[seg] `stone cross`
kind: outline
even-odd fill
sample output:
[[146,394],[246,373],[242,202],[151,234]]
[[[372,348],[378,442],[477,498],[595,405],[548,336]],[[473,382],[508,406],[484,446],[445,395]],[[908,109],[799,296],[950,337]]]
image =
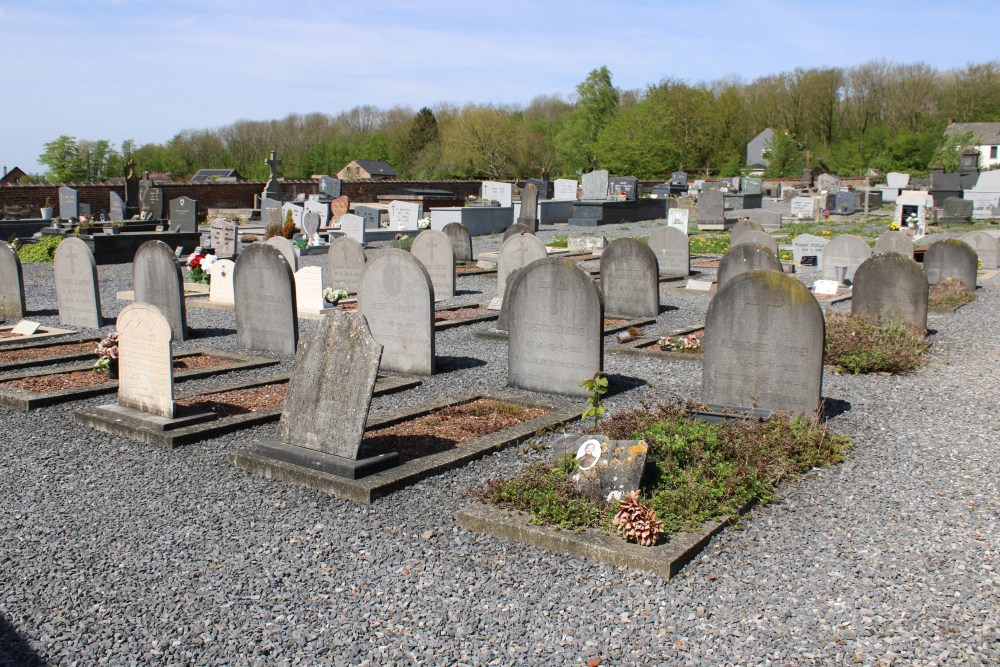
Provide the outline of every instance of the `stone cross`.
[[273,180],[277,178],[277,167],[281,165],[282,161],[276,158],[276,152],[271,150],[269,158],[265,160],[265,164],[270,168],[270,179]]

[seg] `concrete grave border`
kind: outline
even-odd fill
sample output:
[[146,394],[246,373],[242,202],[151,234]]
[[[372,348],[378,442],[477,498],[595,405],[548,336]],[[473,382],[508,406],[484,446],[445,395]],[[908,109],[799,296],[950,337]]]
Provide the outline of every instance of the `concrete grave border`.
[[676,329],[659,336],[649,336],[640,338],[608,349],[612,354],[647,356],[670,362],[677,361],[695,361],[699,362],[703,360],[703,352],[696,353],[674,352],[651,349],[647,347],[650,343],[654,343],[659,339],[665,337],[674,337],[686,335],[704,329],[704,323]]
[[[605,324],[603,331],[603,336],[611,335],[634,326],[646,326],[656,322],[656,318],[638,318],[629,320],[620,324],[612,325]],[[496,329],[483,329],[472,332],[472,336],[477,338],[493,340],[508,340],[508,333],[495,330]],[[605,314],[604,320],[613,319],[625,319],[617,316]]]
[[[40,325],[36,333],[24,336],[8,337],[0,338],[0,346],[16,345],[20,343],[32,342],[41,340],[45,340],[72,334],[78,333],[78,331],[51,326]],[[15,324],[0,326],[0,332],[13,330]]]
[[38,366],[45,366],[54,364],[78,362],[88,359],[96,360],[96,352],[65,354],[54,356],[3,362],[2,357],[3,352],[28,349],[38,349],[70,344],[87,343],[94,343],[95,351],[98,342],[103,339],[100,335],[81,338],[37,341],[19,345],[10,345],[0,348],[0,373]]
[[[492,321],[499,318],[499,311],[490,311],[486,314],[467,318],[435,322],[435,330],[439,331],[486,321]],[[444,306],[436,308],[435,312],[458,310],[465,308],[478,308],[486,311],[488,303],[470,302],[461,304]]]

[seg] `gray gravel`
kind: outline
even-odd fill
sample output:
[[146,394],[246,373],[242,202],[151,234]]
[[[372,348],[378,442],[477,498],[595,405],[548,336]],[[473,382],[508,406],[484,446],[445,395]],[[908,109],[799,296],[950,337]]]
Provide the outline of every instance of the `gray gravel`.
[[[672,582],[456,529],[451,514],[467,502],[463,491],[495,475],[512,475],[544,454],[527,447],[502,452],[364,506],[246,474],[228,465],[226,454],[275,433],[271,424],[168,452],[78,427],[71,417],[82,405],[108,403],[107,397],[21,414],[3,408],[0,423],[0,665],[580,665],[597,656],[603,665],[658,664],[724,665],[1000,665],[1000,501],[997,440],[1000,333],[997,280],[979,290],[979,300],[950,316],[931,315],[934,344],[926,367],[908,377],[827,377],[823,393],[850,405],[831,425],[858,443],[849,461],[782,487],[783,502],[755,510],[742,530],[727,530]],[[505,344],[474,339],[466,326],[437,333],[442,370],[419,389],[374,400],[376,412],[467,389],[505,390]],[[644,381],[663,394],[698,398],[701,364],[606,354],[606,369],[621,386],[625,377]],[[176,346],[236,349],[233,313],[190,309],[189,324],[208,335]],[[663,292],[669,309],[647,333],[703,322],[709,296]],[[25,265],[30,316],[56,324],[51,265]],[[117,314],[116,291],[132,288],[129,266],[99,267],[106,316]],[[491,278],[462,277],[456,302],[492,297]],[[272,374],[273,367],[182,384],[180,390]],[[633,404],[651,389],[638,388],[611,397],[610,410]],[[601,229],[608,236],[640,234],[647,224]],[[498,249],[500,237],[476,239],[476,252]],[[302,263],[323,265],[326,258],[310,256]]]

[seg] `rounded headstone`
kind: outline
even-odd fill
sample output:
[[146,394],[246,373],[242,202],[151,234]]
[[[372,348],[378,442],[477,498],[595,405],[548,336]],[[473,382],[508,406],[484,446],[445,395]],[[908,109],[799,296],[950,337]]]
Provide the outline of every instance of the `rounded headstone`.
[[524,267],[536,260],[547,257],[547,251],[543,242],[533,234],[520,234],[507,239],[503,244],[500,253],[497,276],[497,296],[503,296],[506,286],[507,277],[511,271]]
[[726,284],[737,276],[753,271],[768,270],[782,272],[782,266],[776,255],[767,248],[756,244],[742,244],[729,249],[721,258],[717,274],[717,289],[721,291]]
[[263,351],[286,355],[295,355],[298,337],[297,305],[294,273],[280,250],[271,245],[258,243],[252,245],[239,255],[234,270],[233,285],[238,344],[245,349]]
[[601,296],[590,277],[574,262],[568,259],[546,258],[531,262],[514,276],[504,304],[508,317],[508,385],[526,390],[585,397],[589,394],[579,383],[603,369],[603,331],[604,309]]
[[441,231],[446,234],[451,242],[456,261],[461,262],[469,262],[473,261],[472,239],[469,230],[463,224],[456,222],[445,224]]
[[778,250],[777,241],[769,234],[763,231],[751,230],[746,230],[739,236],[737,241],[731,243],[731,248],[739,245],[754,244],[762,246],[768,249],[777,256]]
[[888,230],[881,235],[877,240],[873,250],[873,254],[888,253],[895,253],[900,254],[912,259],[914,255],[914,246],[910,237],[903,233],[897,230]]
[[320,225],[320,215],[314,211],[306,211],[303,216],[302,225],[304,233],[311,237],[317,233]]
[[327,273],[330,286],[334,289],[341,289],[353,294],[357,293],[360,280],[366,261],[366,256],[363,246],[353,238],[344,236],[334,239],[330,244],[327,256]]
[[649,246],[653,251],[658,263],[658,274],[665,276],[686,276],[690,274],[690,241],[688,235],[678,227],[656,227],[649,235]]
[[702,401],[712,405],[777,410],[806,413],[818,410],[822,385],[825,324],[821,308],[809,290],[796,278],[773,271],[753,271],[736,277],[719,289],[709,306],[705,322]]
[[969,245],[975,251],[983,269],[997,269],[1000,262],[1000,242],[994,237],[983,231],[975,231],[962,235],[960,239]]
[[521,223],[514,223],[504,232],[503,241],[505,242],[513,236],[521,234],[534,234],[534,231],[526,225]]
[[837,279],[836,267],[841,266],[847,267],[846,280],[852,281],[858,267],[871,256],[871,249],[865,239],[852,235],[842,235],[834,238],[824,247],[821,257],[822,275],[824,279],[833,280]]
[[974,249],[966,243],[958,239],[945,239],[932,244],[925,253],[923,265],[925,274],[930,285],[953,281],[961,282],[968,290],[974,291],[976,287],[978,258]]
[[174,417],[173,384],[172,329],[170,322],[155,305],[137,302],[123,308],[117,318],[119,374],[118,399],[119,405],[168,418]]
[[186,340],[186,310],[184,296],[182,273],[175,252],[165,243],[157,239],[142,243],[134,255],[132,272],[133,278],[134,297],[136,302],[152,304],[157,307],[170,323],[174,341]]
[[925,329],[927,321],[928,297],[929,286],[921,266],[912,259],[900,253],[891,252],[875,254],[857,269],[852,289],[852,313],[873,317],[879,317],[885,320],[912,324]]
[[350,206],[350,201],[347,195],[343,195],[330,202],[330,220],[339,222],[342,216],[349,212]]
[[743,235],[751,231],[764,232],[763,226],[754,220],[738,220],[731,229],[730,246],[741,244]]
[[365,316],[373,336],[383,347],[381,366],[384,370],[413,375],[432,375],[435,366],[434,295],[431,279],[421,262],[408,252],[388,247],[367,263],[361,278],[358,293],[358,311]]
[[451,242],[448,236],[441,231],[428,229],[421,232],[414,240],[411,247],[411,254],[421,262],[431,278],[436,301],[450,299],[455,296],[455,260]]
[[290,240],[282,236],[274,236],[267,240],[265,244],[273,247],[280,251],[293,271],[293,273],[298,270],[298,259],[293,246]]
[[63,239],[57,247],[53,261],[53,269],[57,304],[61,324],[80,327],[97,328],[102,327],[101,303],[95,258],[88,245],[80,239],[72,236]]
[[9,243],[0,241],[0,319],[19,320],[25,317],[26,312],[22,266],[18,254]]
[[600,259],[601,291],[607,312],[616,316],[631,317],[657,317],[659,313],[659,294],[658,271],[656,255],[649,246],[635,239],[621,238],[613,241],[605,248]]

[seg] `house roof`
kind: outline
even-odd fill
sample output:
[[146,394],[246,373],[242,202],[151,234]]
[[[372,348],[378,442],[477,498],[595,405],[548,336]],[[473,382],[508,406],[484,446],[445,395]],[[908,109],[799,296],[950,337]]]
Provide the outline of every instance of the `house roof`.
[[945,136],[953,136],[972,132],[977,145],[996,145],[1000,144],[1000,122],[970,122],[966,123],[951,123],[945,130]]
[[365,171],[372,175],[391,176],[398,176],[398,173],[387,163],[382,161],[357,159],[352,161]]
[[210,181],[217,178],[234,178],[242,180],[242,176],[234,169],[201,169],[192,176],[191,182],[203,182]]
[[17,166],[15,166],[0,178],[0,183],[5,184],[18,182],[18,180],[28,175]]

